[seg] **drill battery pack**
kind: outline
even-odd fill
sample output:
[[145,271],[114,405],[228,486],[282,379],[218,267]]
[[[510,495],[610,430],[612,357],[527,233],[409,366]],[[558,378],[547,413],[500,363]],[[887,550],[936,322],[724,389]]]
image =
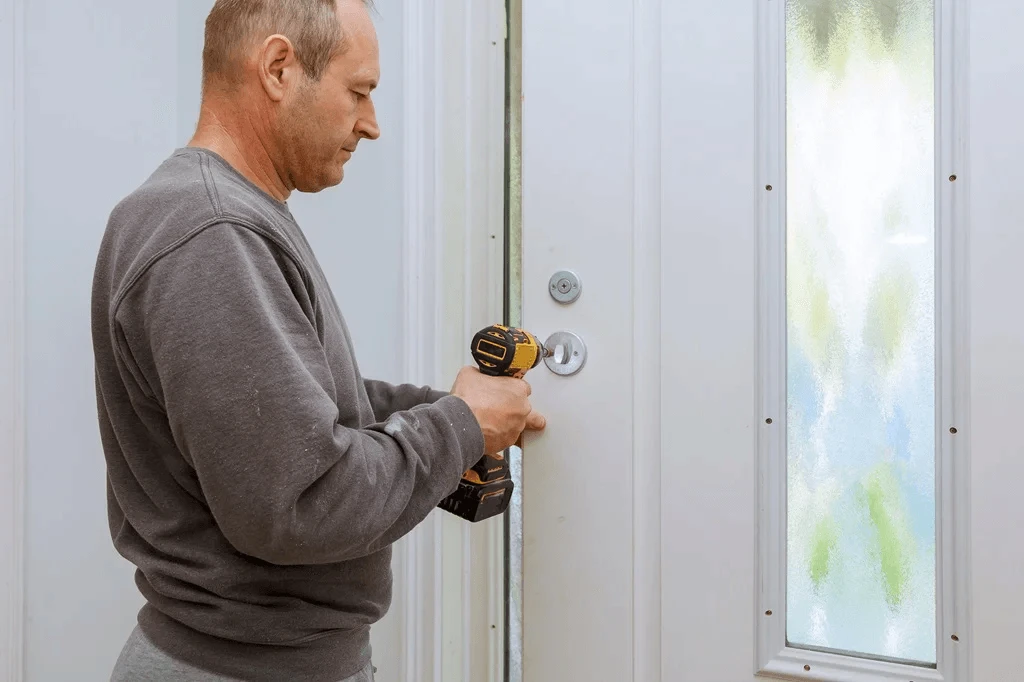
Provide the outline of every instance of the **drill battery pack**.
[[514,487],[506,459],[502,456],[486,456],[464,473],[456,491],[444,499],[438,506],[446,511],[471,522],[476,522],[505,513],[509,505]]

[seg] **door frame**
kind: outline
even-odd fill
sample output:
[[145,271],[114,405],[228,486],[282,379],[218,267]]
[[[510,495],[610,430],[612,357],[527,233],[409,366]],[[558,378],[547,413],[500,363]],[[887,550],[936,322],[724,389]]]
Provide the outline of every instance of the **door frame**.
[[[407,380],[447,388],[460,368],[469,363],[469,342],[476,330],[504,319],[505,207],[506,8],[503,0],[467,3],[462,0],[403,0],[405,113],[404,117],[405,211],[403,234],[403,325],[406,338],[422,338],[427,329],[426,344],[407,344],[402,371]],[[401,678],[430,682],[505,682],[505,522],[502,516],[473,525],[437,510],[397,546],[395,566],[395,603],[401,622]]]

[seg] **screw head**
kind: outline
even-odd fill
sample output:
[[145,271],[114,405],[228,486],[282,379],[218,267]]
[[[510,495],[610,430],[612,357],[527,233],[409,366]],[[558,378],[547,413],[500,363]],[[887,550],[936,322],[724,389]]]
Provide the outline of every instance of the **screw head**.
[[574,302],[578,297],[581,292],[582,286],[579,277],[573,272],[566,270],[556,272],[552,275],[549,281],[549,293],[558,303],[566,304]]

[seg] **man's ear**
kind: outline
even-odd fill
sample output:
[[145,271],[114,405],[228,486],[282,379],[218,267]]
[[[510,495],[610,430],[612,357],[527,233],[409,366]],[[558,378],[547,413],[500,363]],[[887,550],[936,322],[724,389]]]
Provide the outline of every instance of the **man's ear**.
[[297,72],[300,67],[296,56],[294,47],[288,37],[276,34],[267,38],[261,46],[258,56],[258,71],[261,83],[271,101],[280,102],[284,97],[287,89],[292,85],[292,81],[298,76]]

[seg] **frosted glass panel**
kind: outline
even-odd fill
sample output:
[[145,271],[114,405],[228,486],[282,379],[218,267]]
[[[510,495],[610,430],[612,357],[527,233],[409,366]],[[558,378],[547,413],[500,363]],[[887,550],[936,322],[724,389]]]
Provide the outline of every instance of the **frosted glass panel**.
[[788,530],[787,636],[791,645],[931,665],[936,661],[935,466],[934,189],[933,0],[788,0],[786,29],[787,133],[787,426]]

